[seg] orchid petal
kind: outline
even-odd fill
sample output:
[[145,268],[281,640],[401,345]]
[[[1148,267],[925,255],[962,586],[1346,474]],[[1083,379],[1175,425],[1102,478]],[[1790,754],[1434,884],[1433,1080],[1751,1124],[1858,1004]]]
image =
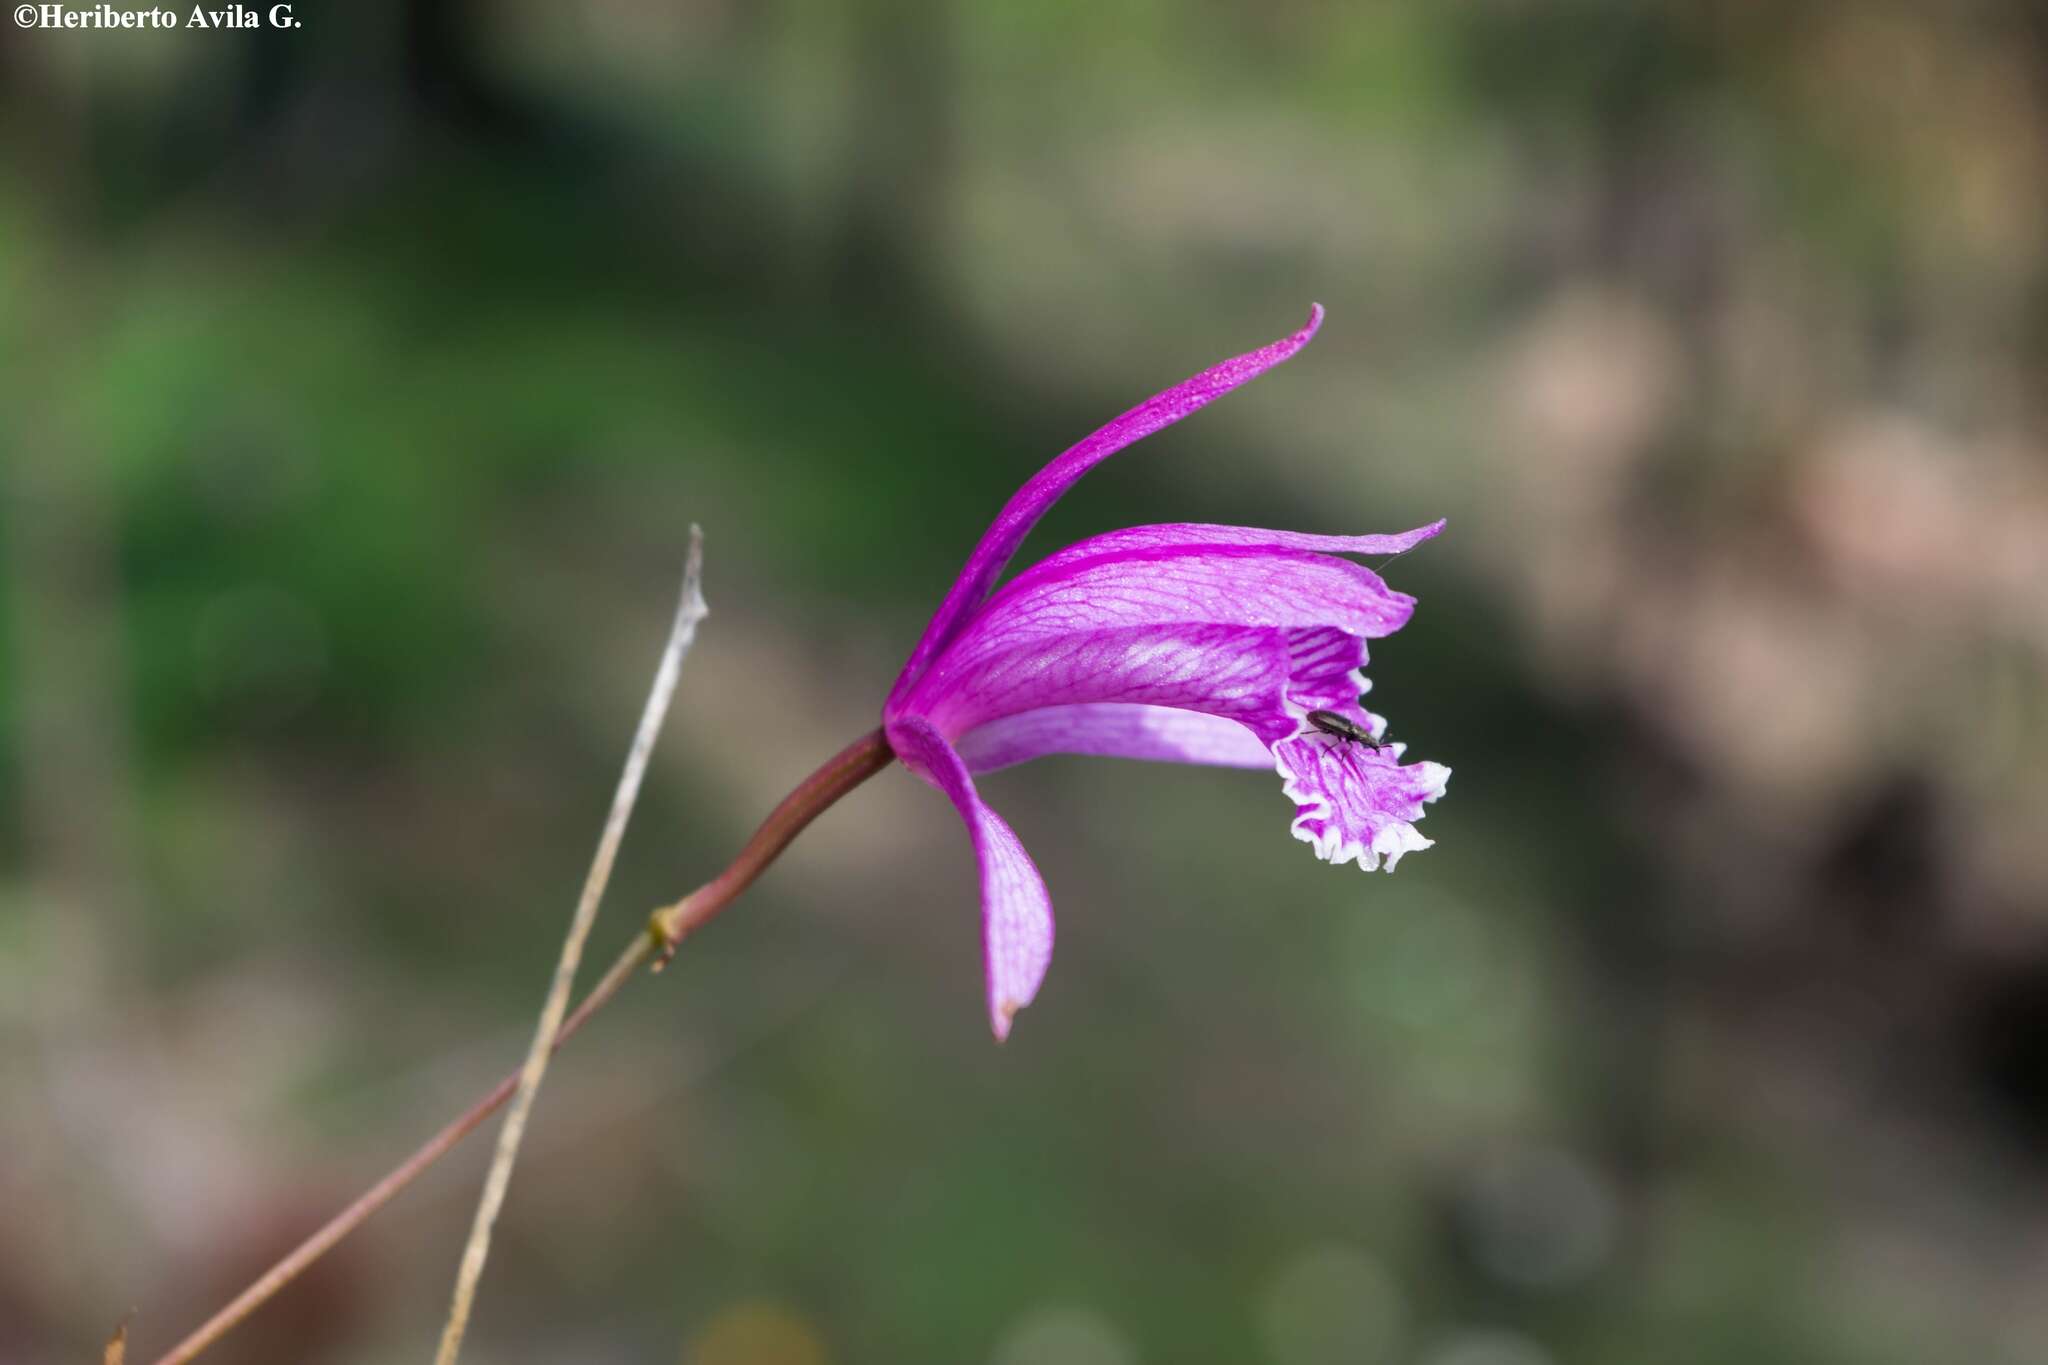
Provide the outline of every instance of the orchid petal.
[[1001,590],[955,639],[914,691],[920,697],[944,675],[976,671],[987,660],[1040,640],[1087,631],[1161,625],[1195,624],[1298,629],[1334,628],[1358,637],[1379,638],[1398,630],[1411,616],[1415,599],[1392,590],[1370,569],[1329,555],[1297,551],[1235,551],[1216,549],[1177,549],[1087,560],[1045,573],[1035,566]]
[[980,870],[987,996],[992,1030],[998,1041],[1006,1039],[1014,1014],[1029,1004],[1043,981],[1053,948],[1054,924],[1049,894],[1033,861],[1007,823],[981,801],[965,762],[940,733],[924,721],[913,716],[888,726],[890,745],[912,771],[951,798],[969,829]]
[[1338,865],[1354,860],[1368,872],[1382,865],[1391,872],[1405,853],[1429,847],[1434,842],[1421,835],[1412,824],[1424,815],[1423,806],[1443,795],[1451,770],[1434,762],[1400,765],[1395,754],[1312,731],[1275,744],[1273,754],[1285,794],[1297,803],[1297,814],[1290,828],[1296,837],[1313,845],[1318,857]]
[[1076,631],[1026,641],[1008,650],[979,653],[969,664],[956,665],[956,651],[949,650],[903,704],[904,714],[926,717],[944,736],[957,737],[991,721],[1048,706],[1102,702],[1132,702],[1199,711],[1241,723],[1270,744],[1296,730],[1300,709],[1290,712],[1285,703],[1289,655],[1287,632],[1266,628],[1205,624],[1171,624]]
[[972,772],[983,773],[1051,754],[1076,754],[1254,769],[1271,769],[1273,757],[1253,731],[1237,721],[1190,710],[1134,703],[1106,702],[1041,707],[985,723],[963,734],[955,746]]
[[1032,567],[1034,572],[1062,568],[1073,563],[1107,556],[1205,547],[1260,551],[1309,551],[1329,554],[1400,555],[1441,533],[1447,522],[1441,520],[1398,534],[1330,535],[1202,523],[1173,523],[1124,528],[1086,539],[1052,554]]
[[1358,700],[1372,685],[1361,672],[1368,659],[1367,641],[1340,628],[1323,626],[1289,631],[1286,638],[1289,652],[1287,697],[1297,716],[1316,709],[1336,711],[1355,721],[1369,715],[1360,709]]
[[1064,452],[1014,494],[981,539],[909,657],[889,696],[891,706],[919,679],[927,665],[952,638],[968,615],[979,606],[1031,529],[1058,498],[1090,468],[1138,440],[1167,427],[1292,356],[1310,341],[1324,316],[1320,305],[1313,305],[1307,325],[1290,336],[1243,355],[1228,359],[1139,404]]

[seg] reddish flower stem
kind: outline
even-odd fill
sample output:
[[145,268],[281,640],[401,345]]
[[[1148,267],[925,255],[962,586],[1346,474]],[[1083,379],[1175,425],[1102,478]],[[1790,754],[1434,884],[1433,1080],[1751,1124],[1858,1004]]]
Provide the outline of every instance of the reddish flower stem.
[[649,935],[659,954],[654,969],[662,969],[684,939],[738,897],[818,814],[886,766],[895,757],[882,730],[877,730],[848,746],[793,790],[768,816],[736,858],[717,878],[670,906],[654,913],[649,922]]
[[[554,1045],[558,1050],[657,952],[657,970],[668,961],[683,938],[709,920],[744,891],[814,818],[883,768],[895,757],[879,729],[851,744],[809,776],[775,808],[728,867],[711,882],[653,916],[564,1022]],[[517,1069],[264,1273],[190,1335],[156,1361],[154,1365],[183,1365],[207,1349],[403,1190],[506,1103],[517,1089],[521,1072]]]

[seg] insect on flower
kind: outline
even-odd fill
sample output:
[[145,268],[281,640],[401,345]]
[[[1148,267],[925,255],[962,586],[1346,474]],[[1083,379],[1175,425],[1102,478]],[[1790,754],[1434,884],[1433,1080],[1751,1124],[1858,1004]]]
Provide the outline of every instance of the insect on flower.
[[1023,486],[996,516],[906,662],[883,708],[883,727],[892,750],[912,772],[950,799],[967,828],[980,869],[988,1008],[998,1039],[1037,991],[1051,958],[1054,930],[1050,893],[1024,845],[977,788],[978,776],[1050,754],[1077,754],[1276,772],[1295,812],[1288,830],[1325,861],[1391,871],[1402,857],[1432,844],[1414,825],[1443,793],[1450,770],[1433,762],[1401,763],[1395,747],[1378,742],[1386,723],[1360,704],[1369,645],[1405,625],[1416,604],[1353,556],[1398,556],[1440,533],[1441,521],[1396,534],[1332,535],[1213,524],[1159,524],[1111,530],[1051,554],[999,584],[1006,566],[1045,511],[1089,469],[1134,442],[1173,424],[1300,351],[1323,317],[1319,307],[1299,332],[1202,372],[1135,407],[1063,453]]
[[1383,747],[1382,743],[1368,730],[1346,716],[1332,710],[1316,709],[1308,712],[1304,719],[1317,730],[1346,743],[1353,742],[1360,743],[1377,752]]

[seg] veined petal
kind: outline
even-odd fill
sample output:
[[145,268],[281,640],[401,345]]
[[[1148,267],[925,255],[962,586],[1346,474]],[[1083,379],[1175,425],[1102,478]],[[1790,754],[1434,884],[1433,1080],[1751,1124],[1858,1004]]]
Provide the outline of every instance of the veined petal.
[[1047,509],[1090,468],[1138,440],[1176,422],[1297,353],[1312,338],[1324,315],[1320,305],[1313,305],[1307,325],[1290,336],[1218,364],[1149,399],[1105,425],[1052,461],[1009,500],[981,539],[909,657],[889,696],[891,705],[917,681],[928,664],[950,640],[967,616],[982,603],[1012,556]]
[[1443,520],[1397,534],[1328,535],[1202,523],[1160,524],[1119,529],[1086,539],[1052,554],[1035,566],[1033,571],[1058,569],[1081,561],[1122,554],[1174,549],[1217,548],[1259,551],[1309,551],[1329,554],[1390,555],[1404,553],[1442,532],[1447,522]]
[[1354,860],[1368,872],[1383,864],[1390,873],[1404,854],[1432,845],[1412,824],[1424,815],[1423,806],[1442,795],[1451,770],[1437,763],[1399,764],[1395,755],[1313,731],[1286,739],[1275,745],[1272,753],[1287,796],[1297,802],[1297,814],[1290,828],[1296,837],[1313,845],[1318,857],[1339,865]]
[[1268,770],[1274,759],[1253,731],[1237,721],[1189,710],[1136,703],[1105,702],[1048,706],[997,719],[962,734],[955,746],[971,771],[979,774],[1051,754],[1078,754]]
[[926,717],[943,736],[956,737],[995,720],[1044,707],[1097,702],[1133,702],[1198,711],[1242,723],[1270,743],[1295,731],[1301,710],[1288,711],[1285,700],[1289,663],[1287,632],[1259,627],[1177,623],[1089,630],[1027,640],[1007,650],[983,652],[964,662],[950,649],[901,703],[901,715]]
[[1368,660],[1367,640],[1336,627],[1312,627],[1287,632],[1289,657],[1287,698],[1298,716],[1316,708],[1337,711],[1356,721],[1371,717],[1359,707],[1358,699],[1371,685],[1361,672]]
[[981,801],[965,763],[944,738],[924,720],[911,716],[887,727],[892,748],[911,770],[951,799],[969,828],[980,871],[987,997],[992,1030],[999,1042],[1007,1037],[1014,1014],[1033,1000],[1049,965],[1054,939],[1052,908],[1042,877],[1010,826]]
[[1202,624],[1296,629],[1333,628],[1358,637],[1379,638],[1397,631],[1411,616],[1415,599],[1389,589],[1374,571],[1335,556],[1310,552],[1188,548],[1166,549],[1086,560],[1048,571],[1037,565],[1003,588],[957,635],[930,671],[973,670],[981,661],[1045,638],[1084,631],[1178,624]]

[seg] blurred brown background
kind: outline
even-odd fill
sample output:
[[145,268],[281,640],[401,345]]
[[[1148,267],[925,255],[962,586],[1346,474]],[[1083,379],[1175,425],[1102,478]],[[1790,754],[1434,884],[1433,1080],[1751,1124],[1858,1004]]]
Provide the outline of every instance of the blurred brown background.
[[[0,33],[0,1362],[88,1360],[124,1308],[146,1361],[517,1059],[664,630],[689,521],[707,526],[712,605],[591,952],[606,958],[646,908],[706,878],[793,780],[872,722],[892,672],[994,508],[1041,461],[1137,398],[1330,307],[1322,338],[1289,366],[1091,476],[1032,545],[1144,520],[1227,520],[1326,531],[1395,530],[1447,515],[1451,533],[1388,570],[1423,605],[1372,670],[1397,736],[1457,774],[1397,876],[1330,870],[1290,839],[1278,782],[1251,774],[1055,759],[987,783],[1044,867],[1062,922],[1049,985],[1002,1049],[986,1037],[968,845],[943,801],[893,772],[829,815],[739,908],[575,1042],[542,1099],[465,1358],[486,1362],[1555,1365],[2048,1360],[2048,500],[2048,14],[2028,3],[942,3],[942,0],[299,4],[296,32]],[[209,1358],[229,1362],[421,1360],[435,1334],[480,1173],[481,1147],[455,1158]]]

